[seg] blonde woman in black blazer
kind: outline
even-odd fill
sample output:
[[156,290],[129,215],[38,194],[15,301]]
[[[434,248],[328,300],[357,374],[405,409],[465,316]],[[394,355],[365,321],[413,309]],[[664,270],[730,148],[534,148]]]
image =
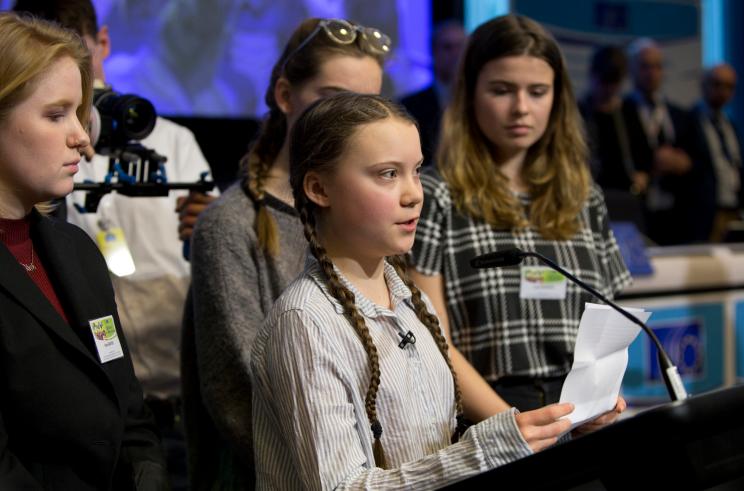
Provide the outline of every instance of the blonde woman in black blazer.
[[86,121],[91,95],[90,58],[82,42],[73,34],[42,22],[0,13],[0,489],[120,490],[168,489],[163,460],[150,414],[146,411],[118,319],[114,296],[104,260],[93,242],[77,227],[43,216],[41,203],[70,193],[81,154],[90,143],[80,121]]

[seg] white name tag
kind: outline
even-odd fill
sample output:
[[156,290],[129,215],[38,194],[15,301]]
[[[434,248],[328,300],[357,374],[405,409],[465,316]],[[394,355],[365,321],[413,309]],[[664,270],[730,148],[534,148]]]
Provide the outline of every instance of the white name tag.
[[111,315],[88,321],[91,329],[101,363],[103,363],[123,357],[123,352],[116,328],[113,317]]
[[567,279],[560,273],[548,267],[536,266],[521,266],[520,299],[552,299],[563,300],[566,296],[566,291]]

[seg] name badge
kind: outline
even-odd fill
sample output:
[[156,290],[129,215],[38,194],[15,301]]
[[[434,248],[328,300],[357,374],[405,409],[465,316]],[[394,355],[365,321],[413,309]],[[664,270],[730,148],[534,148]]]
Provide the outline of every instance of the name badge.
[[97,243],[110,271],[114,274],[120,277],[131,275],[135,272],[135,266],[132,256],[122,229],[118,227],[111,227],[104,225],[96,235]]
[[88,320],[101,363],[103,363],[123,357],[123,352],[113,317],[111,315],[92,320]]
[[521,266],[520,299],[552,299],[563,300],[566,296],[567,279],[560,273],[548,267],[536,266]]

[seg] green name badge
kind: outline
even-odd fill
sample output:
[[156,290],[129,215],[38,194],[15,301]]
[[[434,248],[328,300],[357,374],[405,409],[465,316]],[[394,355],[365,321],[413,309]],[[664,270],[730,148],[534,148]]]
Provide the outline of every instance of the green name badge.
[[113,316],[110,315],[96,319],[89,320],[89,324],[101,363],[105,363],[109,361],[123,357],[123,352],[116,328]]
[[567,282],[566,278],[558,272],[546,267],[538,266],[522,266],[521,270],[520,293],[520,298],[525,299],[551,299],[560,300],[565,299]]

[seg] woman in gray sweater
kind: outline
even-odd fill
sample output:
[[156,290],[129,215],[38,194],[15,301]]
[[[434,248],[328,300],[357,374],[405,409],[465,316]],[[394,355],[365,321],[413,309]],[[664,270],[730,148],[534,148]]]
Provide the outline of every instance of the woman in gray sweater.
[[254,483],[251,419],[250,355],[255,335],[276,298],[303,269],[307,245],[300,221],[295,211],[289,182],[288,133],[304,109],[320,98],[342,90],[378,94],[382,84],[382,63],[390,48],[390,39],[379,31],[338,20],[307,19],[296,29],[273,69],[270,85],[265,97],[270,110],[258,138],[242,163],[245,170],[243,178],[229,189],[200,216],[192,238],[192,287],[186,306],[182,344],[182,376],[185,423],[189,452],[191,489],[253,489]]

